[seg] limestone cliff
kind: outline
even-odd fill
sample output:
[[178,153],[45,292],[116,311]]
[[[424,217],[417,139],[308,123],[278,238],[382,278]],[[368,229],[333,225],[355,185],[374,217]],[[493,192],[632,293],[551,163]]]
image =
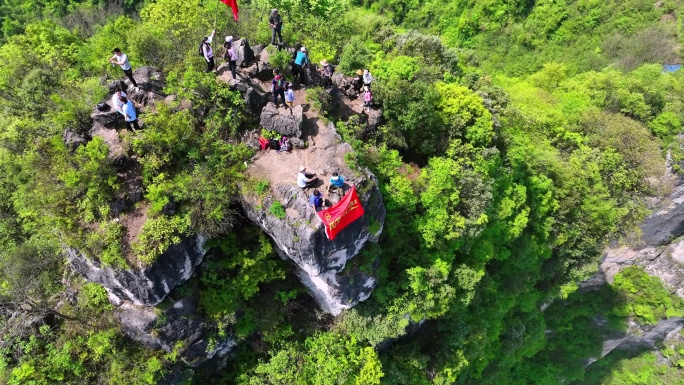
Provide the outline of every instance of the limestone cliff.
[[[375,278],[356,269],[345,270],[346,263],[358,254],[367,242],[376,242],[381,232],[386,213],[376,179],[368,170],[351,170],[345,163],[345,155],[352,152],[351,146],[341,141],[332,124],[319,128],[315,143],[305,150],[279,154],[273,151],[259,153],[249,171],[251,178],[267,180],[272,188],[263,198],[243,186],[242,206],[247,216],[274,240],[278,254],[283,258],[293,261],[299,278],[309,288],[312,295],[323,310],[331,314],[336,315],[368,298],[376,283]],[[356,185],[366,214],[346,228],[332,242],[326,238],[323,226],[308,203],[308,196],[314,189],[301,190],[295,183],[299,164],[307,166],[309,172],[315,172],[323,179],[336,171],[345,176],[348,182]],[[275,215],[269,207],[279,204],[285,209],[285,214],[281,217]],[[318,189],[323,190],[323,181]]]

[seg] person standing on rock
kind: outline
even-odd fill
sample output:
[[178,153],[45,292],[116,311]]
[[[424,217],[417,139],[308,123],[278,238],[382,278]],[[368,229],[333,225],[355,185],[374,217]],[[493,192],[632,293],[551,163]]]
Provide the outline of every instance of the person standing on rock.
[[137,88],[138,86],[133,76],[132,68],[126,54],[125,54],[118,48],[114,48],[112,52],[113,56],[108,60],[114,65],[118,65],[131,82],[133,87]]
[[120,96],[119,99],[123,106],[122,108],[125,121],[129,130],[133,131],[140,130],[138,122],[137,115],[134,104],[124,96]]
[[282,18],[277,9],[272,9],[269,18],[269,22],[272,32],[271,45],[275,45],[275,40],[276,34],[278,35],[279,45],[283,44],[282,34],[281,36],[283,22]]
[[233,43],[233,36],[227,36],[223,45],[224,49],[224,60],[228,62],[229,69],[231,72],[233,79],[236,79],[236,64],[238,59],[232,43]]
[[368,86],[364,86],[363,100],[363,104],[364,108],[368,108],[370,110],[372,106],[373,98],[372,93],[369,87]]
[[312,187],[319,179],[313,174],[307,174],[305,166],[299,166],[299,172],[297,176],[297,184],[301,189]]
[[363,74],[363,85],[366,87],[370,88],[371,84],[374,79],[369,71],[370,70],[364,69]]
[[351,84],[353,88],[357,93],[361,93],[363,86],[363,71],[359,68],[356,72],[357,77],[355,77],[351,80]]
[[279,69],[274,69],[273,73],[275,78],[272,81],[272,91],[274,99],[273,103],[275,104],[276,108],[278,108],[278,96],[280,95],[283,101],[283,106],[287,105],[286,104],[285,99],[285,80],[279,73]]
[[127,97],[126,93],[122,91],[121,87],[118,84],[115,88],[115,91],[112,97],[111,104],[112,102],[112,107],[118,112],[123,115],[123,108],[124,104],[120,101],[120,97],[123,96],[123,97]]
[[334,67],[325,59],[324,59],[320,62],[321,66],[321,71],[323,78],[323,84],[325,89],[331,88],[333,83],[332,81],[332,77],[334,72]]
[[[305,85],[305,80],[304,67],[310,63],[307,51],[303,45],[297,53],[294,63],[294,81],[299,83],[301,85]],[[297,79],[299,76],[299,82]]]
[[294,108],[294,101],[295,97],[294,92],[292,89],[292,84],[288,81],[285,86],[286,90],[284,96],[285,102],[290,109]]
[[213,52],[211,45],[213,39],[215,35],[216,30],[214,29],[210,36],[205,36],[201,44],[201,50],[207,64],[207,68],[206,73],[211,72],[215,72],[215,64]]

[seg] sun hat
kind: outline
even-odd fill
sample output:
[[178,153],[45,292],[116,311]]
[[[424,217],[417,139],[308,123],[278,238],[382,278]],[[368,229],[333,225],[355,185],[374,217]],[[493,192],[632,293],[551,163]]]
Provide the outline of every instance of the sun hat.
[[329,64],[327,60],[326,59],[322,59],[324,60],[321,60],[320,64],[324,66],[327,66]]
[[305,171],[306,167],[304,166],[300,166],[299,168],[299,172],[301,172]]
[[362,75],[363,73],[364,72],[360,69],[359,68],[356,72],[357,75]]
[[271,13],[275,13],[279,11],[277,9],[273,9],[272,8]]
[[300,50],[302,52],[306,52],[306,49],[303,45]]
[[233,40],[233,36],[227,36],[225,39],[226,42],[231,43]]

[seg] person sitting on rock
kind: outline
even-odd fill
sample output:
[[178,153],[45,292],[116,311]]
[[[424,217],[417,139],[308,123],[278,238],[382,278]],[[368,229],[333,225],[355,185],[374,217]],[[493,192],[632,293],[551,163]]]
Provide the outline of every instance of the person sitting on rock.
[[233,46],[233,36],[227,36],[223,45],[224,49],[224,53],[223,57],[226,62],[228,62],[229,69],[232,75],[232,79],[236,79],[236,65],[238,58]]
[[293,67],[294,69],[294,81],[299,83],[301,85],[305,85],[305,80],[304,67],[310,63],[307,51],[303,45],[298,52],[297,52]]
[[120,96],[119,99],[122,104],[123,115],[127,125],[128,129],[133,131],[140,130],[137,118],[137,115],[134,104],[124,96]]
[[324,59],[320,62],[321,66],[321,73],[323,77],[324,88],[328,88],[332,87],[333,81],[332,83],[332,78],[334,71],[334,67],[325,59]]
[[366,87],[370,88],[371,84],[372,83],[374,79],[369,71],[370,70],[364,69],[363,74],[363,83]]
[[305,166],[299,166],[299,172],[297,176],[297,183],[299,187],[303,189],[311,187],[319,180],[314,174],[307,174]]
[[294,106],[294,101],[295,97],[294,92],[292,89],[292,84],[288,81],[285,85],[285,91],[284,95],[285,103],[291,108],[295,107]]
[[333,172],[328,184],[326,192],[328,194],[330,194],[330,189],[335,190],[339,189],[343,192],[341,193],[344,194],[344,189],[346,185],[345,179],[336,172]]
[[272,91],[274,99],[273,103],[275,104],[276,108],[278,108],[278,96],[281,95],[283,102],[283,106],[286,106],[285,99],[285,79],[279,73],[279,69],[273,69],[274,78],[272,81]]
[[115,88],[115,91],[112,97],[111,101],[113,109],[123,115],[124,114],[123,109],[124,104],[118,99],[122,96],[127,97],[126,93],[122,91],[121,87],[118,84]]
[[356,71],[356,77],[355,77],[351,80],[351,84],[353,88],[357,93],[361,93],[363,86],[363,73],[361,69],[360,69]]
[[323,205],[324,201],[319,190],[315,189],[309,199],[309,202],[314,209],[316,211],[320,211],[323,207]]

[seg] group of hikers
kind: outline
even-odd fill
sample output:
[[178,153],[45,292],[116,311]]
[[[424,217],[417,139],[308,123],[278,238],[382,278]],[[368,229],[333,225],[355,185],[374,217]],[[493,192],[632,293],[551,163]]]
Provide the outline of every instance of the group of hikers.
[[[306,166],[300,166],[297,176],[297,185],[303,189],[316,187],[320,179],[314,174],[310,174],[306,172]],[[340,192],[342,197],[345,193],[345,187],[347,187],[345,179],[337,172],[333,172],[326,189],[326,194],[330,194],[331,190]],[[315,211],[319,211],[325,208],[326,204],[321,192],[315,188],[309,198],[309,203]]]

